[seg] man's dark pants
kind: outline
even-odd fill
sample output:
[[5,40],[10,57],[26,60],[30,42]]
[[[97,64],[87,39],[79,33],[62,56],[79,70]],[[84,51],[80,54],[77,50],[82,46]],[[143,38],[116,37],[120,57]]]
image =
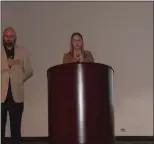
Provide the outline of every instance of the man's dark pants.
[[5,139],[5,130],[7,118],[7,112],[9,113],[10,123],[11,139],[12,144],[20,144],[21,136],[21,124],[22,116],[24,105],[23,103],[17,103],[13,100],[13,96],[12,95],[10,83],[9,82],[9,86],[6,100],[4,103],[1,103],[1,134],[2,144],[6,144],[4,143]]

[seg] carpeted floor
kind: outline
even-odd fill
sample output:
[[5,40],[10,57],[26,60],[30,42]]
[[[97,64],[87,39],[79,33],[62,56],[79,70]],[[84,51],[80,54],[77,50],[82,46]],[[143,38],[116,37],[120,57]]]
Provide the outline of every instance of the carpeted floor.
[[[117,142],[114,144],[154,144],[154,142]],[[23,142],[20,144],[50,144],[47,142]],[[11,144],[8,142],[4,143],[7,144]]]
[[[154,144],[154,142],[116,142],[116,144]],[[34,142],[24,142],[26,143],[23,142],[22,144],[50,144],[46,142],[39,142],[41,143],[37,142],[36,143]]]

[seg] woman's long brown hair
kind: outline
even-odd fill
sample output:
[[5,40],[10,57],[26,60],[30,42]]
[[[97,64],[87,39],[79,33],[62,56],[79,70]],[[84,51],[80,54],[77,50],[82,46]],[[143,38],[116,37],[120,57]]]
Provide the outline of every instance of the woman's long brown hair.
[[82,40],[82,47],[81,48],[83,52],[84,50],[84,43],[82,34],[78,32],[74,32],[71,36],[70,47],[70,52],[73,56],[73,52],[74,48],[73,49],[72,41],[74,36],[79,36]]

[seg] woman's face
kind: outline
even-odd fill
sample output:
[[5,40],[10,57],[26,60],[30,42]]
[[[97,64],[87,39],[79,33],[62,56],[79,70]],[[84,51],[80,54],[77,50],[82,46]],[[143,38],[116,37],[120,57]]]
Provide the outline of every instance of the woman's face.
[[72,38],[72,45],[74,50],[82,50],[83,42],[82,38],[80,36],[76,35]]

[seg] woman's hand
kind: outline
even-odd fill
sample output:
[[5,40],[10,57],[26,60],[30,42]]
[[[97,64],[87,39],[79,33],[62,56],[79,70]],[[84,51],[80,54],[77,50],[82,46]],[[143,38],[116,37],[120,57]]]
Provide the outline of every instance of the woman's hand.
[[82,62],[84,58],[83,55],[83,53],[81,52],[79,53],[75,53],[74,58],[76,61]]
[[83,52],[80,56],[80,62],[83,62],[84,59]]

